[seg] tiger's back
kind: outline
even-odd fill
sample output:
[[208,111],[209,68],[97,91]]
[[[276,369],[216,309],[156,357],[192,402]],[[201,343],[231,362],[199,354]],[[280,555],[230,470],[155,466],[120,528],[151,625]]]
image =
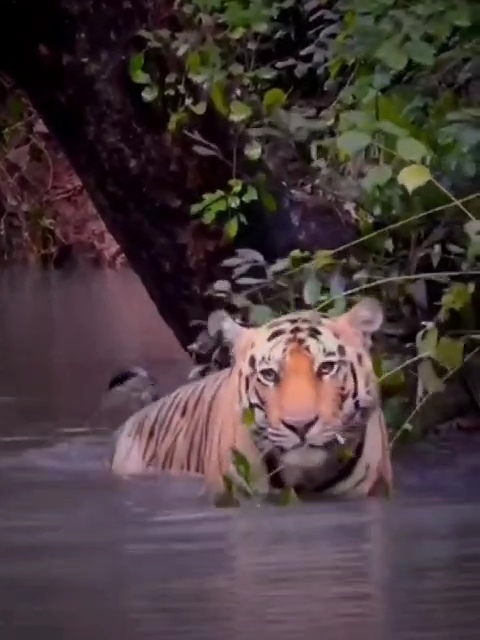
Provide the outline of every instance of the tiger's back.
[[184,385],[133,414],[119,429],[111,464],[113,472],[119,475],[157,474],[164,472],[195,474],[205,478],[207,484],[218,491],[223,487],[223,475],[230,471],[232,447],[238,449],[261,470],[260,456],[242,420],[242,416],[238,406],[238,381],[233,370],[229,369],[213,373],[202,379]]

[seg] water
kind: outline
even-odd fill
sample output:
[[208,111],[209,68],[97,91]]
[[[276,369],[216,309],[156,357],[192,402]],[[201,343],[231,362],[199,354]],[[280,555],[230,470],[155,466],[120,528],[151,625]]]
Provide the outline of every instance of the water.
[[23,640],[41,637],[66,640],[145,639],[150,638],[239,639],[258,635],[266,640],[306,638],[343,639],[476,639],[480,620],[480,493],[478,489],[480,444],[471,436],[443,445],[441,450],[421,449],[410,459],[396,464],[399,485],[396,497],[389,503],[374,500],[278,508],[212,509],[195,481],[124,480],[110,476],[107,466],[109,429],[83,429],[111,374],[126,364],[139,363],[152,368],[165,391],[183,381],[189,363],[162,322],[135,277],[127,271],[116,273],[88,270],[71,274],[41,274],[33,271],[0,273],[0,640]]

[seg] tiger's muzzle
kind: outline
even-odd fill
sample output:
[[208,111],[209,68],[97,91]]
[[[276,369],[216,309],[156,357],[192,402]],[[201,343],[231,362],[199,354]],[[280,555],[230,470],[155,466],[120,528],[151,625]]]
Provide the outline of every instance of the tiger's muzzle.
[[302,418],[287,417],[287,418],[281,420],[283,426],[299,437],[301,442],[305,442],[308,434],[311,430],[317,423],[319,419],[318,414],[308,419]]

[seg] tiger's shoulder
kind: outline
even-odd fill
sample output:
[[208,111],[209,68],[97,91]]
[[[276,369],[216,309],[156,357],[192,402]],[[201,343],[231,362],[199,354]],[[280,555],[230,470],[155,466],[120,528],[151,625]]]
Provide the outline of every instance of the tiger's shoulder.
[[171,392],[150,403],[129,417],[120,427],[116,435],[111,463],[111,468],[114,473],[125,476],[164,472],[197,474],[206,478],[209,483],[220,488],[223,475],[228,471],[231,463],[231,449],[236,448],[255,458],[255,451],[241,418],[241,412],[238,400],[238,370],[225,369],[181,385]]

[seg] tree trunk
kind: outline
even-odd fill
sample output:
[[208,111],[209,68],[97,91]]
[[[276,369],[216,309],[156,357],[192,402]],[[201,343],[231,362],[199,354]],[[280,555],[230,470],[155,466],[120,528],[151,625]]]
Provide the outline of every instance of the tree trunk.
[[[139,0],[135,2],[112,0],[2,0],[0,7],[0,69],[9,74],[27,94],[74,167],[106,225],[122,248],[131,266],[140,277],[160,313],[185,348],[197,333],[190,321],[205,317],[207,310],[204,295],[206,287],[214,279],[215,267],[232,249],[220,230],[206,227],[192,219],[188,206],[200,200],[202,193],[224,187],[232,173],[227,164],[217,157],[201,157],[191,151],[191,143],[186,139],[173,143],[166,130],[167,114],[141,100],[138,88],[130,82],[127,70],[137,30],[163,27],[172,10],[169,0]],[[299,210],[290,210],[288,194],[277,185],[283,203],[278,213],[268,214],[258,210],[250,217],[247,229],[235,242],[255,247],[271,260],[298,246],[304,248],[336,246],[351,237],[352,230],[333,220],[329,235],[325,236],[325,222],[312,224],[312,216],[304,226]],[[198,120],[202,135],[221,149],[224,157],[231,157],[233,137],[227,123],[211,108]]]

